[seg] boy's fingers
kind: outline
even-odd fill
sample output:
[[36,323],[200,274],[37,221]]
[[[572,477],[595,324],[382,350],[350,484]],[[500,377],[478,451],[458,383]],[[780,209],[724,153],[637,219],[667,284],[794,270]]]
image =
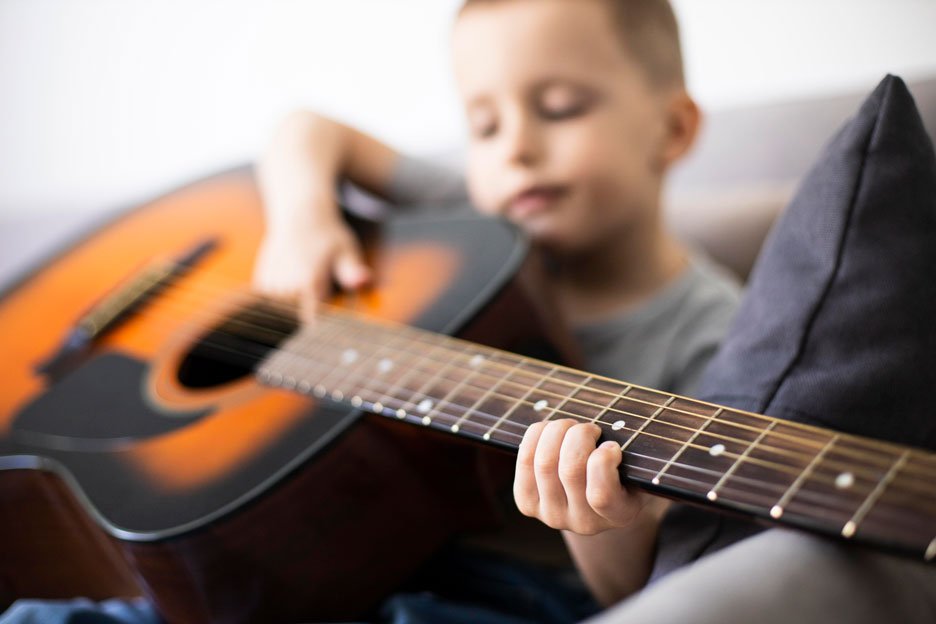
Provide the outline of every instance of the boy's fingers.
[[534,459],[534,473],[540,500],[540,506],[539,516],[542,521],[553,528],[561,528],[565,525],[568,500],[558,473],[560,449],[566,433],[576,422],[567,419],[547,423],[538,441]]
[[629,497],[621,483],[618,471],[622,458],[620,446],[615,442],[605,442],[589,457],[587,468],[587,479],[586,498],[589,505],[596,513],[615,525],[620,526],[626,524],[635,516],[639,509]]
[[519,447],[515,475],[513,490],[515,501],[520,512],[528,516],[536,516],[539,506],[539,497],[534,472],[534,460],[535,452],[539,438],[543,430],[545,423],[539,422],[530,426],[524,434]]
[[[583,525],[594,515],[587,503],[585,494],[587,473],[586,468],[589,457],[594,450],[596,442],[601,432],[597,425],[581,423],[570,428],[563,439],[560,450],[558,474],[565,491],[569,508],[570,519],[574,525]],[[585,526],[578,526],[578,530],[584,530]],[[572,526],[573,530],[577,527]]]

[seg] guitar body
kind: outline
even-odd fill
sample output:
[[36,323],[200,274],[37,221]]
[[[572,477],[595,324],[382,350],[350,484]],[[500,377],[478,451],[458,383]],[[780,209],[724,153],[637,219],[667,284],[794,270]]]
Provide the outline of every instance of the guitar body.
[[[0,302],[0,380],[0,610],[17,598],[149,596],[169,622],[297,621],[355,617],[374,605],[456,532],[493,525],[498,515],[491,494],[505,479],[500,451],[433,432],[256,384],[250,358],[223,358],[224,351],[204,346],[229,323],[250,323],[250,314],[264,313],[246,289],[263,225],[259,198],[248,170],[237,170],[199,182],[125,214],[71,247],[5,293]],[[463,336],[501,348],[520,349],[537,338],[539,322],[524,309],[522,289],[512,280],[525,254],[524,242],[501,222],[432,220],[390,223],[371,237],[367,248],[377,276],[374,290],[339,303],[376,317]],[[78,354],[48,366],[78,319],[152,262],[176,258],[202,243],[209,249],[188,271],[146,299]],[[282,326],[282,338],[295,326]]]

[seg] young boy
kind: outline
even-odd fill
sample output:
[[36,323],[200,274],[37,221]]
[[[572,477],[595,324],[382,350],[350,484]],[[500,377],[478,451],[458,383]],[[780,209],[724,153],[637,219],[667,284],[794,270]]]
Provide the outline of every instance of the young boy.
[[[674,392],[687,393],[725,330],[738,298],[736,287],[699,258],[692,257],[664,226],[661,211],[662,188],[667,171],[693,145],[700,113],[685,89],[676,22],[667,0],[467,0],[460,12],[453,33],[455,75],[470,129],[465,180],[472,204],[482,213],[504,216],[530,234],[536,248],[551,258],[547,297],[554,301],[580,341],[591,371]],[[465,182],[442,169],[401,155],[366,135],[309,112],[290,115],[277,132],[258,169],[269,225],[256,265],[255,284],[274,296],[301,293],[308,307],[328,293],[333,278],[344,289],[360,288],[371,278],[354,238],[340,216],[335,197],[336,180],[344,178],[399,203],[442,203],[465,196]],[[599,427],[560,419],[528,430],[519,452],[514,493],[519,511],[562,531],[572,555],[593,595],[604,605],[615,603],[644,585],[651,569],[657,526],[667,506],[665,500],[622,487],[616,471],[623,457],[617,443],[596,446]]]

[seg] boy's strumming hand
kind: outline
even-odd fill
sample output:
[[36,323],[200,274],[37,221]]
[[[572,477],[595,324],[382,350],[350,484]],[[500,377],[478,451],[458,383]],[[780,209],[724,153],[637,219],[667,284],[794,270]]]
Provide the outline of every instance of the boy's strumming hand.
[[318,302],[328,297],[331,292],[333,283],[346,290],[355,290],[367,284],[371,279],[371,271],[364,261],[360,245],[351,229],[337,216],[322,218],[295,228],[268,232],[261,243],[254,270],[254,285],[262,293],[278,297],[299,297],[302,315],[307,318],[311,317]]

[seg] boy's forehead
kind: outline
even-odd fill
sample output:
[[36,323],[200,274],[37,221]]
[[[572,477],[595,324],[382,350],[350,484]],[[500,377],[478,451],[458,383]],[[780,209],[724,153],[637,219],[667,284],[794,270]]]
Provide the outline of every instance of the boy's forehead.
[[608,9],[603,0],[501,0],[470,5],[460,16],[453,31],[453,55],[456,77],[465,95],[470,96],[469,92],[501,80],[509,82],[540,80],[546,75],[582,79],[621,69],[621,64],[630,61],[611,21]]

